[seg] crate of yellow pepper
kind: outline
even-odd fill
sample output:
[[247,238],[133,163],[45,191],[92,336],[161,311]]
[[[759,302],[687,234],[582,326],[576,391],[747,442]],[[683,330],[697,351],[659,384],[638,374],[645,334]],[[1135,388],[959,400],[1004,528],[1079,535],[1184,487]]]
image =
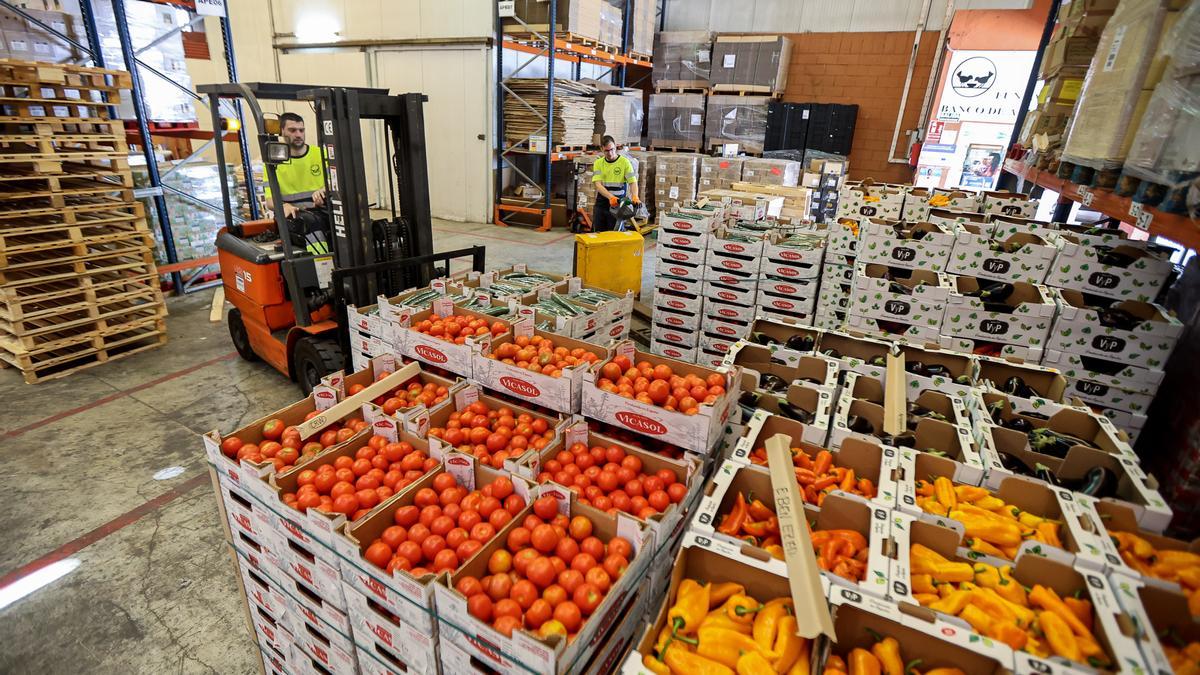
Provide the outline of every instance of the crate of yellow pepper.
[[1023,552],[1013,564],[999,566],[971,559],[957,531],[898,512],[893,514],[893,539],[897,548],[891,574],[893,591],[901,584],[906,585],[910,596],[902,601],[915,603],[984,638],[1007,645],[1016,652],[1017,672],[1064,673],[1145,673],[1138,643],[1121,629],[1134,624],[1128,613],[1121,608],[1106,577],[1100,572]]
[[1135,620],[1138,631],[1136,635],[1144,660],[1152,673],[1174,673],[1178,675],[1200,675],[1200,626],[1185,596],[1173,590],[1123,571],[1112,573],[1110,578],[1119,603]]
[[1101,519],[1094,509],[1095,501],[1026,477],[1007,477],[996,491],[955,481],[955,463],[943,458],[903,449],[899,456],[902,478],[898,481],[901,509],[904,513],[954,529],[963,535],[965,545],[975,557],[998,561],[1013,561],[1023,552],[1050,558],[1070,564],[1076,562],[1097,570],[1103,570],[1117,552],[1100,527]]

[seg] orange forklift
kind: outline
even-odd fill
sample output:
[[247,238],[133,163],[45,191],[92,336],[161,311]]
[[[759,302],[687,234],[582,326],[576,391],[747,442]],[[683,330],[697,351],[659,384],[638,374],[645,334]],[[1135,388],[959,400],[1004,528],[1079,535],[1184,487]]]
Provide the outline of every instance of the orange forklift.
[[[208,96],[214,129],[229,129],[219,110],[222,98],[244,102],[255,125],[271,201],[268,218],[243,222],[232,210],[223,143],[215,143],[226,226],[220,230],[216,243],[225,296],[234,305],[227,317],[231,338],[238,353],[248,361],[262,359],[296,382],[306,395],[326,374],[348,369],[350,353],[346,306],[364,307],[448,273],[451,259],[470,256],[474,270],[484,271],[484,247],[477,247],[433,254],[423,115],[424,94],[389,95],[388,90],[267,83],[232,83],[199,86],[198,92]],[[316,114],[317,141],[325,159],[326,197],[322,206],[301,209],[286,218],[275,167],[290,160],[289,147],[281,138],[278,115],[261,110],[260,101],[308,101]],[[382,120],[388,158],[388,188],[392,207],[390,217],[372,218],[362,154],[364,122]],[[248,194],[253,198],[253,176],[247,176]]]

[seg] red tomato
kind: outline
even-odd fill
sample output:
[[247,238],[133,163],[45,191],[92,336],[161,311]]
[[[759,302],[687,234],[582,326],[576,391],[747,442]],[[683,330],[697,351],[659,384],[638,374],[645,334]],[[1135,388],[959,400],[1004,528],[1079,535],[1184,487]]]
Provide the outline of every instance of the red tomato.
[[558,542],[554,550],[555,555],[564,560],[570,560],[581,551],[577,541],[568,537],[563,537]]
[[508,598],[513,584],[511,577],[507,574],[496,574],[491,577],[491,581],[486,590],[488,595],[496,602]]
[[517,527],[509,531],[506,542],[510,551],[519,551],[529,545],[531,534],[530,530],[524,527]]
[[504,509],[509,512],[510,515],[515,517],[525,506],[525,501],[521,496],[514,494],[509,494],[503,501]]
[[397,555],[406,559],[413,565],[415,565],[421,562],[423,555],[420,544],[410,540],[402,543],[398,548],[396,552]]
[[568,599],[568,595],[565,588],[555,583],[548,586],[543,590],[542,597],[553,607],[557,606]]
[[615,554],[609,554],[604,560],[602,564],[604,571],[608,574],[609,578],[615,580],[620,578],[624,573],[628,565],[628,561],[623,556]]
[[437,492],[430,488],[421,488],[414,496],[414,504],[419,507],[422,507],[439,504],[439,497]]
[[550,525],[542,524],[533,529],[531,533],[531,542],[534,548],[542,553],[547,554],[556,549],[559,540],[559,536]]
[[468,597],[467,607],[470,615],[483,622],[488,623],[492,622],[493,610],[493,603],[490,597],[484,593],[479,593]]
[[571,537],[577,541],[582,541],[592,535],[593,526],[592,522],[584,516],[575,516],[570,521],[568,530]]
[[495,536],[496,532],[495,528],[487,522],[481,522],[470,528],[470,538],[481,543],[485,543],[489,541]]
[[605,555],[605,546],[601,540],[593,536],[589,536],[584,539],[580,545],[581,552],[589,554],[594,559],[599,559]]
[[435,560],[437,554],[446,549],[446,542],[443,536],[431,534],[422,541],[421,548],[426,560],[431,561]]
[[611,585],[611,578],[602,566],[597,566],[590,569],[585,575],[585,582],[595,587],[602,594],[606,592]]
[[534,513],[539,517],[545,520],[551,519],[558,514],[558,502],[554,497],[546,495],[534,501]]
[[537,551],[531,548],[526,548],[519,551],[513,555],[513,567],[518,575],[526,575],[528,567],[532,561],[540,557]]
[[369,562],[380,568],[385,568],[392,558],[394,554],[392,547],[385,543],[381,540],[377,540],[368,547],[364,553],[364,558]]
[[512,554],[503,549],[496,549],[491,555],[488,562],[488,570],[493,574],[507,573],[512,567],[513,561]]
[[554,608],[553,619],[560,622],[569,633],[575,633],[579,628],[582,622],[582,615],[579,607],[573,601],[565,601]]
[[539,598],[535,600],[526,610],[525,615],[525,621],[528,626],[533,629],[538,628],[547,621],[551,619],[553,612],[553,607],[547,600]]
[[454,550],[461,561],[465,561],[472,557],[475,553],[484,546],[481,542],[470,539],[467,539]]
[[627,560],[632,556],[633,552],[632,546],[629,541],[621,537],[614,537],[609,542],[607,546],[607,553],[611,555],[618,555],[623,557]]
[[521,627],[521,618],[507,614],[506,615],[498,616],[493,624],[494,629],[506,637],[511,637],[513,632]]
[[546,557],[538,556],[529,563],[525,571],[525,576],[537,586],[540,588],[546,588],[553,584],[558,576],[552,561]]
[[577,605],[584,615],[590,615],[597,609],[603,598],[603,594],[600,590],[590,583],[584,583],[575,590],[572,595],[572,599],[575,605]]
[[585,582],[584,573],[578,570],[572,569],[565,569],[557,575],[557,583],[569,594],[574,593],[572,592]]
[[687,494],[687,488],[685,484],[676,482],[668,486],[667,493],[672,503],[681,503]]
[[482,585],[476,577],[470,576],[465,576],[460,579],[456,585],[456,589],[465,597],[469,598],[475,595],[483,593]]
[[417,523],[409,528],[409,540],[417,543],[422,544],[426,538],[430,536],[430,532],[427,526],[421,523]]
[[510,598],[516,602],[522,610],[527,610],[531,607],[533,603],[539,599],[540,594],[538,590],[532,582],[526,579],[522,579],[514,584],[510,592]]
[[502,508],[500,508],[492,512],[487,521],[497,530],[501,529],[512,517],[508,511]]
[[458,526],[470,531],[478,524],[482,523],[482,518],[477,510],[463,510],[458,519]]
[[448,549],[444,549],[437,552],[433,559],[434,572],[451,571],[457,568],[459,564],[457,554],[452,550]]
[[652,508],[659,512],[665,511],[671,505],[671,500],[667,492],[661,489],[650,493],[647,499],[651,508]]
[[458,549],[464,542],[469,541],[469,534],[466,529],[459,527],[454,527],[445,535],[447,546],[457,552]]
[[456,523],[454,519],[444,515],[440,515],[433,519],[429,526],[430,530],[433,534],[445,537],[450,531],[456,527]]

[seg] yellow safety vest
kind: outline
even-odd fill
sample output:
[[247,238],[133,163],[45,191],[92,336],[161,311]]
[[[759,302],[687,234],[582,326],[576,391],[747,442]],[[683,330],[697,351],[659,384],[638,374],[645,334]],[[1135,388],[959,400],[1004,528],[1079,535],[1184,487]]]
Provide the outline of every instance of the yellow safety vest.
[[[276,166],[276,175],[282,195],[285,199],[291,196],[313,192],[325,188],[325,183],[323,174],[324,163],[320,149],[316,146],[310,144],[305,155],[298,157],[293,157],[287,162]],[[265,186],[265,197],[269,202],[272,193],[269,184]]]
[[597,158],[593,164],[593,182],[599,181],[610,193],[619,198],[626,196],[626,184],[637,182],[637,175],[629,159],[620,154],[615,161],[610,162],[604,157]]

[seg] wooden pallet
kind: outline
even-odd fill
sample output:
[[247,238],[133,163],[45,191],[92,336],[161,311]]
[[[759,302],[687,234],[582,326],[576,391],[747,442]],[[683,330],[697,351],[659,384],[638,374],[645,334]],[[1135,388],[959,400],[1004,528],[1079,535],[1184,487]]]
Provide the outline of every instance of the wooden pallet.
[[[752,157],[761,157],[763,153],[762,149],[754,150],[747,149],[739,143],[738,151],[741,154]],[[720,155],[722,151],[723,142],[709,145],[709,154]],[[730,139],[730,143],[737,142]]]
[[14,203],[0,203],[0,230],[18,226],[45,225],[67,225],[93,221],[98,218],[133,218],[145,216],[141,202],[131,202],[109,194],[97,195],[62,195],[57,198],[51,197],[32,198]]
[[37,200],[58,208],[66,208],[69,198],[115,196],[128,203],[134,203],[131,175],[115,172],[110,175],[120,182],[89,177],[58,176],[54,175],[32,177],[20,179],[6,180],[4,175],[0,173],[0,203],[21,200]]
[[771,87],[750,85],[736,85],[716,84],[711,87],[710,94],[717,95],[736,96],[769,97],[775,99],[782,99],[783,92],[779,91],[774,91]]
[[71,344],[60,345],[35,352],[28,352],[16,354],[0,349],[0,361],[21,370],[26,383],[31,384],[67,376],[73,373],[161,346],[167,342],[164,319],[153,319],[140,324],[122,326]]
[[50,252],[67,257],[76,257],[85,255],[99,245],[127,241],[145,242],[152,239],[141,218],[112,222],[95,222],[67,227],[29,226],[0,231],[0,265],[14,266],[30,255],[42,255]]
[[703,94],[707,95],[710,90],[706,87],[691,87],[683,86],[679,87],[671,86],[655,86],[655,93],[662,94],[674,94],[678,95],[685,94]]
[[116,120],[87,117],[76,117],[62,116],[33,118],[7,115],[0,117],[0,134],[7,136],[12,134],[31,133],[42,135],[52,135],[60,133],[105,135],[110,138],[126,138],[124,126],[121,120]]
[[157,271],[152,245],[138,244],[111,245],[109,250],[92,252],[90,255],[71,258],[60,258],[48,257],[34,263],[27,263],[19,267],[11,266],[0,269],[0,284],[11,285],[35,284],[89,274],[105,272],[126,272],[136,275]]
[[117,256],[137,255],[144,250],[153,250],[154,241],[149,232],[142,229],[128,231],[89,235],[86,240],[64,239],[41,239],[37,246],[26,241],[25,247],[17,251],[0,251],[0,265],[3,269],[2,275],[33,269],[62,266],[63,264],[96,259],[107,260]]
[[675,152],[696,153],[700,152],[702,147],[699,143],[691,144],[665,143],[660,143],[651,141],[648,147],[648,150],[660,152]]
[[97,89],[130,89],[132,85],[131,75],[127,71],[87,67],[70,64],[54,64],[13,59],[0,59],[0,80],[29,84],[68,84],[78,87]]
[[98,304],[111,297],[130,296],[142,297],[149,293],[158,298],[162,297],[158,276],[154,270],[139,273],[131,270],[121,270],[114,272],[98,272],[53,280],[37,279],[16,282],[0,287],[0,318],[11,322],[51,315],[59,308],[69,309],[77,305]]
[[635,61],[640,65],[650,65],[652,59],[651,55],[633,51],[629,51],[626,55],[629,59]]
[[106,304],[60,311],[57,315],[14,322],[0,321],[0,348],[14,354],[44,350],[77,343],[84,337],[90,338],[116,327],[166,316],[166,307],[162,301],[146,300],[133,297],[117,300],[109,300]]
[[1080,163],[1072,162],[1064,159],[1060,161],[1056,172],[1057,176],[1079,185],[1113,190],[1116,186],[1120,175],[1120,169],[1112,169],[1098,168]]

